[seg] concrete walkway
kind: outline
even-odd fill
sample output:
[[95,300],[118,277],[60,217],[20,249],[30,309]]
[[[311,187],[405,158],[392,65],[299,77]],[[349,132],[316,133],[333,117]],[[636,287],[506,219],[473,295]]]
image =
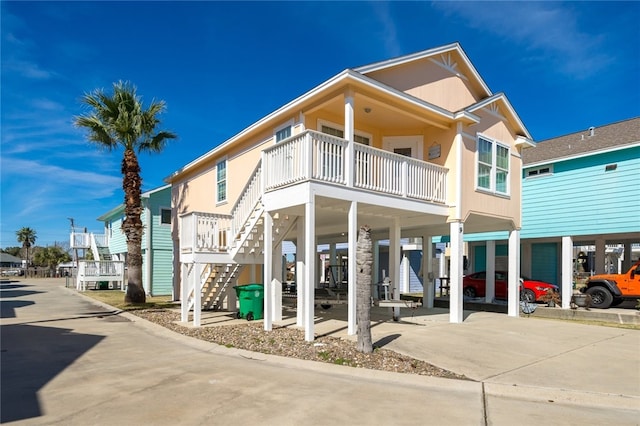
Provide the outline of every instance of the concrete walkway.
[[[478,380],[462,381],[380,372],[284,358],[229,349],[179,335],[129,314],[117,312],[64,288],[64,280],[22,280],[2,283],[1,368],[2,423],[86,425],[90,424],[193,425],[208,424],[313,425],[339,424],[360,425],[490,425],[569,424],[592,425],[638,425],[640,417],[640,331],[529,318],[510,318],[503,314],[469,311],[463,324],[449,324],[446,309],[416,310],[399,322],[392,322],[386,309],[374,311],[373,338],[384,346]],[[327,311],[317,311],[316,333],[346,336],[346,307],[336,306]],[[289,315],[282,324],[296,320]],[[212,316],[204,322],[216,323]]]

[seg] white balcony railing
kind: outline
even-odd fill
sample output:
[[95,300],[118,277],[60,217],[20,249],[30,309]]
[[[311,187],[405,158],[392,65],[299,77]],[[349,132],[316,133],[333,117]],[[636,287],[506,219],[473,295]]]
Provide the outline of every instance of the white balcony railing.
[[107,235],[103,234],[85,233],[72,232],[70,236],[70,248],[75,249],[90,249],[92,245],[91,243],[92,235],[97,247],[108,247],[108,239]]
[[115,282],[120,289],[124,289],[124,262],[118,261],[80,261],[78,264],[77,289],[83,291],[87,289],[87,283],[92,282],[100,282],[102,281]]
[[[434,164],[356,143],[350,155],[347,140],[314,131],[306,131],[283,141],[263,151],[262,158],[229,215],[193,212],[180,215],[180,249],[182,253],[229,253],[254,212],[258,209],[263,191],[270,191],[299,182],[314,180],[347,187],[353,181],[353,187],[368,191],[445,204],[447,169]],[[349,154],[351,166],[347,163]]]
[[[441,166],[360,144],[355,144],[351,167],[347,167],[348,141],[314,131],[306,131],[265,150],[263,156],[264,190],[271,190],[305,180],[317,180],[346,186],[350,180],[355,187],[377,192],[439,203],[446,202],[446,185],[447,169]],[[350,172],[354,175],[352,180],[346,174]]]
[[195,251],[206,252],[224,252],[228,250],[230,241],[232,218],[230,215],[225,215],[196,212],[191,212],[180,216],[180,247],[182,253]]

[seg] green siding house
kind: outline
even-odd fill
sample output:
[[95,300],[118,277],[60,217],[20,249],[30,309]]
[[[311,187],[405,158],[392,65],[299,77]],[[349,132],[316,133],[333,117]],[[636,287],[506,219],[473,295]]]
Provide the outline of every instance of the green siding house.
[[[166,185],[146,192],[141,195],[143,210],[141,218],[144,228],[142,247],[143,263],[143,285],[147,294],[154,296],[163,295],[173,295],[173,249],[171,237],[171,185]],[[120,229],[124,218],[124,203],[97,218],[104,223],[106,246],[100,255],[100,259],[120,260],[125,262],[127,251],[126,237]]]

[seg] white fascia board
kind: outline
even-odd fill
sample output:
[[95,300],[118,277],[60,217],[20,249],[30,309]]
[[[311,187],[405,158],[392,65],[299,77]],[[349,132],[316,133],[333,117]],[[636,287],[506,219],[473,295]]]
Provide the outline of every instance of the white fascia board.
[[[584,152],[576,155],[561,157],[540,161],[533,163],[529,163],[521,167],[525,169],[566,161],[578,159],[591,156],[596,155],[604,154],[632,148],[636,147],[640,147],[640,141],[636,141],[626,145],[621,145],[613,147],[606,148],[601,150],[597,150]],[[538,144],[535,144],[536,148],[539,148]]]
[[170,175],[163,180],[170,184],[174,178],[212,157],[218,152],[237,141],[249,133],[255,130],[280,115],[284,115],[290,110],[295,108],[300,104],[322,91],[330,88],[338,84],[352,74],[350,70],[346,70],[322,83],[301,96],[288,103],[246,128],[239,133],[224,142]]
[[467,121],[475,124],[480,122],[481,121],[480,117],[467,111],[461,111],[454,113],[454,119],[457,121]]
[[120,204],[114,208],[97,218],[98,221],[105,221],[110,217],[121,211],[124,212],[124,204]]
[[203,162],[215,155],[220,151],[242,138],[247,134],[264,125],[275,118],[281,115],[285,115],[309,99],[324,91],[329,91],[339,84],[348,79],[356,80],[378,91],[384,92],[398,98],[434,112],[446,119],[453,120],[454,116],[453,113],[435,105],[421,100],[363,75],[353,70],[348,69],[321,84],[246,128],[242,131],[185,166],[164,179],[164,181],[170,184],[174,178]]
[[498,101],[502,101],[510,114],[516,122],[523,132],[525,137],[533,141],[533,139],[527,129],[504,93],[501,92],[496,94],[464,109],[468,112],[474,112],[480,109],[485,107],[490,104]]
[[536,144],[530,139],[525,137],[519,136],[516,139],[515,145],[522,146],[525,148],[531,148],[536,146]]
[[141,194],[141,197],[144,198],[148,198],[153,194],[159,192],[168,188],[172,185],[169,184],[167,184],[145,192]]
[[492,93],[458,42],[426,50],[403,56],[382,61],[359,67],[354,69],[357,72],[364,74],[395,66],[445,53],[454,50],[458,52],[463,60],[466,66],[470,69],[473,76],[480,84],[487,95],[489,97]]

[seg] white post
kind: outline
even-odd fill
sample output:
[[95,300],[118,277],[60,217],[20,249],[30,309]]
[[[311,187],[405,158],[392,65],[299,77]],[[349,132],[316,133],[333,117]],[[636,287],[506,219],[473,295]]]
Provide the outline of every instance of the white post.
[[268,331],[272,331],[272,320],[273,316],[272,303],[272,295],[273,263],[273,219],[271,215],[268,211],[265,211],[263,216],[264,228],[263,234],[264,240],[263,242],[264,246],[263,283],[264,289],[263,293],[264,301],[263,316],[264,314],[264,330]]
[[372,276],[372,280],[375,289],[374,298],[380,299],[382,298],[378,291],[379,291],[379,287],[377,284],[381,281],[381,277],[379,275],[379,240],[374,240],[372,246],[373,244],[373,253]]
[[601,274],[608,273],[608,271],[605,271],[605,261],[606,247],[605,240],[601,238],[595,239],[595,260],[594,258],[595,263],[592,269],[595,274]]
[[487,240],[486,243],[486,262],[485,266],[486,276],[486,281],[485,300],[487,303],[491,303],[495,297],[495,249],[496,245],[495,240]]
[[352,201],[349,209],[348,218],[348,304],[348,335],[356,335],[356,303],[357,267],[356,262],[357,240],[358,231],[357,218],[357,212],[358,206],[356,201]]
[[317,249],[315,242],[315,197],[312,195],[310,202],[305,203],[305,263],[306,265],[304,274],[305,296],[304,304],[305,324],[305,341],[314,341],[314,299],[315,293],[314,289],[315,263]]
[[354,133],[354,94],[352,89],[347,89],[344,100],[345,104],[344,106],[345,110],[344,117],[345,121],[344,126],[344,137],[349,142],[347,148],[345,155],[345,170],[347,187],[353,187],[354,180],[354,176],[355,154],[353,137]]
[[408,293],[410,290],[410,261],[407,255],[407,251],[401,250],[401,283],[400,287],[401,289],[401,293]]
[[422,247],[423,255],[422,259],[423,283],[423,306],[427,308],[434,308],[435,287],[434,283],[433,258],[433,249],[432,236],[422,236]]
[[570,301],[573,291],[573,240],[571,236],[562,237],[562,260],[561,271],[562,269],[561,278],[561,292],[562,308],[567,310],[570,306]]
[[181,322],[188,323],[188,294],[189,290],[188,269],[188,264],[184,263],[181,263]]
[[519,317],[520,280],[520,229],[510,230],[509,239],[509,245],[508,249],[509,253],[508,260],[509,265],[508,278],[508,316]]
[[[392,295],[393,299],[398,300],[400,299],[400,249],[401,231],[398,217],[395,218],[389,231],[389,275],[391,282],[391,286],[393,289]],[[400,308],[391,308],[393,313],[393,320],[398,321],[400,314]]]
[[282,245],[280,242],[274,249],[273,264],[272,268],[273,276],[274,277],[271,282],[272,311],[272,321],[282,321],[282,277],[283,273],[282,260]]
[[463,248],[464,226],[462,222],[451,222],[450,225],[450,323],[459,323],[463,322],[463,297],[462,288],[463,266]]
[[305,271],[306,267],[305,263],[306,257],[305,251],[306,241],[305,237],[306,229],[306,216],[298,216],[297,223],[296,261],[296,278],[297,300],[297,308],[296,325],[299,327],[306,327],[304,311],[305,307],[305,292],[307,287],[305,281],[306,272]]
[[196,328],[201,326],[201,322],[202,296],[201,298],[202,292],[200,279],[202,270],[202,264],[198,263],[194,263],[192,271],[193,275],[192,279],[194,284],[193,286],[194,290],[194,305],[193,324]]
[[151,295],[152,275],[153,271],[151,261],[152,263],[152,241],[151,237],[152,231],[152,214],[149,205],[150,200],[146,198],[144,203],[145,223],[145,228],[143,229],[143,233],[145,240],[146,247],[143,260],[145,275],[143,285],[146,294]]

